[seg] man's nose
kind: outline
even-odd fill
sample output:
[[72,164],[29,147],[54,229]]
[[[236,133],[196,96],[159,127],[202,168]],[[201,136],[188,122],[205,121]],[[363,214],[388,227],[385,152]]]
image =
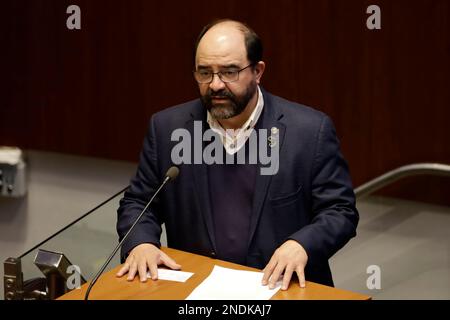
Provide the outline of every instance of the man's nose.
[[213,74],[213,78],[209,86],[212,91],[216,91],[222,90],[225,88],[225,84],[220,78],[218,74]]

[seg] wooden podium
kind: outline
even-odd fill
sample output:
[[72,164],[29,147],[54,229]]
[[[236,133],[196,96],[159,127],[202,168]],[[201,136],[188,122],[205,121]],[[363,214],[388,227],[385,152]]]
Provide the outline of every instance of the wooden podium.
[[[189,279],[183,283],[171,281],[159,280],[154,281],[150,279],[145,283],[141,283],[137,277],[132,281],[127,281],[125,276],[117,279],[116,274],[121,267],[120,265],[101,276],[92,289],[89,298],[91,300],[184,300],[210,273],[215,265],[234,269],[254,271],[261,271],[256,269],[232,263],[206,257],[169,248],[161,248],[166,253],[182,266],[182,271],[192,272],[195,274]],[[299,286],[297,281],[292,281],[287,291],[280,290],[271,298],[274,300],[369,300],[369,296],[338,289],[310,282],[306,282],[306,288],[302,289]],[[87,288],[88,282],[80,288],[72,291],[60,297],[59,300],[83,300]]]

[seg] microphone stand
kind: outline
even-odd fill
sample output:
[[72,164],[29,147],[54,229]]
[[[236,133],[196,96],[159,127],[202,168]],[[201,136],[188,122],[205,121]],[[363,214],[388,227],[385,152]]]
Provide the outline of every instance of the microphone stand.
[[146,211],[149,206],[160,191],[170,179],[172,178],[168,175],[167,174],[163,182],[154,194],[150,200],[139,215],[138,217],[119,243],[115,248],[111,254],[98,272],[90,283],[88,288],[86,292],[84,300],[88,300],[89,295],[92,288],[97,281],[100,276],[104,271],[112,259],[129,235]]

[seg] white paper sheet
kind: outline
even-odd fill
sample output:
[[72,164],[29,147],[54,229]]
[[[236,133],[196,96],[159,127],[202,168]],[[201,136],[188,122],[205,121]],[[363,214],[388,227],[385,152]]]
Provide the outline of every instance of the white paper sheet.
[[[190,278],[194,273],[181,271],[173,270],[158,268],[158,279],[161,280],[167,280],[171,281],[184,282]],[[149,272],[147,274],[147,278],[151,278],[151,276]]]
[[268,300],[281,288],[281,282],[278,282],[276,287],[272,290],[267,286],[262,286],[261,282],[263,277],[263,272],[244,271],[215,266],[210,275],[196,288],[192,292],[185,300]]

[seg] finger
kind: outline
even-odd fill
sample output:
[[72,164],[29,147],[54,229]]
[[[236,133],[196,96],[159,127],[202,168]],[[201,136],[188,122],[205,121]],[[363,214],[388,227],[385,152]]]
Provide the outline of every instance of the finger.
[[283,278],[282,285],[281,289],[283,290],[287,290],[289,286],[290,280],[291,280],[293,271],[294,271],[293,268],[288,265],[285,270],[285,272]]
[[168,267],[172,269],[178,270],[181,269],[181,265],[177,264],[176,261],[171,258],[167,255],[166,254],[162,254],[161,257],[161,262]]
[[137,265],[136,261],[133,261],[130,266],[130,268],[128,274],[127,280],[130,281],[132,281],[134,278],[137,271]]
[[306,281],[304,271],[304,269],[300,267],[299,266],[296,270],[297,275],[299,279],[299,283],[301,288],[305,288],[306,286]]
[[276,284],[285,268],[285,265],[283,264],[278,263],[271,276],[269,282],[269,289],[271,289],[275,288]]
[[147,261],[145,260],[141,260],[138,265],[138,270],[141,283],[142,282],[146,282],[147,280]]
[[263,270],[264,274],[262,280],[262,285],[267,285],[271,275],[273,271],[276,266],[276,260],[273,258],[272,258],[267,265]]
[[119,273],[118,271],[116,275],[117,277],[121,277],[126,273],[127,273],[130,267],[130,265],[126,262],[119,271]]
[[158,269],[157,271],[158,267],[157,264],[153,262],[149,262],[149,267],[152,280],[157,280],[158,278]]
[[134,259],[134,258],[135,257],[130,255],[126,260],[123,267],[120,271],[124,271],[122,270],[127,269],[119,276],[123,276],[125,273],[129,272],[129,270]]

